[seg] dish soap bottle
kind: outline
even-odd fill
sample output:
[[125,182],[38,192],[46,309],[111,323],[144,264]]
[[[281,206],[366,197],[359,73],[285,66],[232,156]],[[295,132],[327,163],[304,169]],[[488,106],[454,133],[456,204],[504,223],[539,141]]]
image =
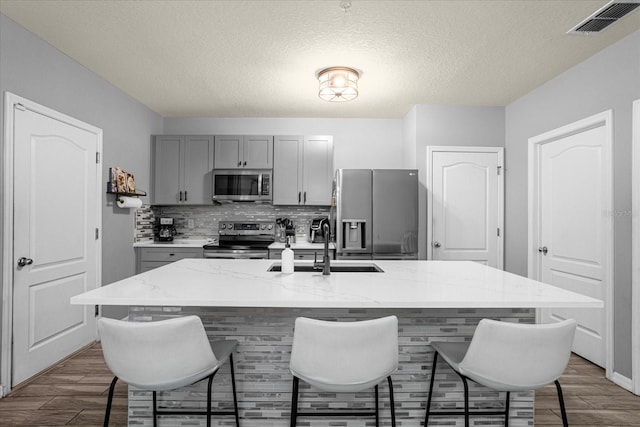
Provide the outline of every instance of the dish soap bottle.
[[294,253],[290,246],[290,237],[287,237],[286,240],[285,249],[283,250],[281,255],[282,265],[281,271],[288,274],[294,272]]

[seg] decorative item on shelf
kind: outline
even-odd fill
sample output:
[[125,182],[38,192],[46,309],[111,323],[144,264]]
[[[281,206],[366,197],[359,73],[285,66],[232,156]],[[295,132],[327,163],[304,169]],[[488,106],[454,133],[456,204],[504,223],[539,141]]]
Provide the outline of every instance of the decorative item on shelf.
[[118,167],[113,167],[109,169],[109,182],[107,182],[107,193],[112,194],[116,194],[116,204],[121,208],[138,208],[142,206],[142,201],[138,198],[141,196],[147,196],[146,192],[136,189],[134,175]]

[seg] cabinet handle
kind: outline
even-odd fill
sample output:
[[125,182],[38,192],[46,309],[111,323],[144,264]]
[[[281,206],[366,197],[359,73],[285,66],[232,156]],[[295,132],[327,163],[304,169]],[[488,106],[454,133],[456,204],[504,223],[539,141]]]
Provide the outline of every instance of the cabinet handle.
[[243,164],[241,163],[243,162],[239,161],[237,166],[239,167]]
[[184,194],[184,201],[187,201],[187,192],[185,189]]
[[243,166],[246,166],[247,164],[246,160],[245,162],[244,160]]
[[301,192],[299,192],[298,195],[298,202],[300,205],[301,199]]
[[175,256],[175,254],[173,253],[169,253],[169,256]]
[[306,204],[307,198],[307,193],[305,190],[304,195],[304,204]]
[[179,191],[179,201],[180,201],[184,200],[182,198],[182,191]]

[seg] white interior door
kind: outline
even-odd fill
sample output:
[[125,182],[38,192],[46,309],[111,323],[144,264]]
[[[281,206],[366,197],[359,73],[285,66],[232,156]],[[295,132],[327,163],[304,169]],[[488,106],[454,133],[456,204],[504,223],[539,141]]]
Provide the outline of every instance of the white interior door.
[[429,231],[428,259],[441,260],[470,260],[501,269],[503,265],[502,244],[503,202],[503,175],[502,170],[503,148],[452,147],[428,147],[429,183],[428,217]]
[[[609,143],[610,130],[603,120],[595,123],[583,122],[581,126],[571,126],[543,138],[538,145],[536,154],[537,164],[534,168],[538,172],[536,187],[538,191],[536,208],[538,229],[535,238],[538,273],[537,279],[559,287],[605,301],[607,297],[610,246],[611,190]],[[606,366],[606,326],[605,309],[571,309],[555,308],[540,310],[541,322],[554,322],[569,318],[577,319],[578,325],[572,351],[601,366]]]
[[101,133],[81,128],[64,120],[19,105],[14,108],[14,158],[13,283],[13,311],[12,386],[20,383],[95,339],[95,319],[93,307],[70,305],[69,300],[72,296],[94,288],[98,285],[97,264],[99,242],[96,230],[99,225],[97,182],[99,164],[97,156],[101,143]]

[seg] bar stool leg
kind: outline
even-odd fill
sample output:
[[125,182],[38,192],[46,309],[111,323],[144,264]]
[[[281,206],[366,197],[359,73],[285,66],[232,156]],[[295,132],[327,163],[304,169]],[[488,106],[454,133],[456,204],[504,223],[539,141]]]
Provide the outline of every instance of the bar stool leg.
[[567,417],[562,390],[562,389],[558,380],[556,380],[555,383],[557,390],[559,402],[561,410],[562,418],[564,427],[568,427],[568,422]]
[[212,400],[212,383],[215,373],[214,373],[209,376],[208,382],[207,395],[207,409],[206,418],[207,416],[206,425],[207,427],[211,427],[212,405],[211,398]]
[[426,412],[424,426],[427,427],[429,418],[432,395],[436,370],[438,353],[437,351],[434,351],[434,355],[432,365],[431,377],[430,381],[429,392],[427,403],[427,407]]
[[293,379],[292,400],[291,407],[291,416],[290,427],[296,427],[297,417],[298,394],[299,379],[294,376]]
[[505,413],[505,427],[508,427],[509,423],[509,418],[510,398],[510,392],[506,392],[506,396]]
[[230,366],[231,372],[232,387],[235,412],[236,427],[240,427],[239,420],[239,412],[237,399],[236,390],[235,376],[234,367],[233,354],[230,354],[229,359]]
[[375,385],[374,389],[375,391],[375,423],[376,427],[379,427],[379,402],[378,385]]
[[391,415],[392,427],[396,427],[395,410],[394,393],[392,380],[390,375],[387,378],[389,386],[390,407]]
[[112,403],[113,396],[116,383],[118,381],[118,377],[114,376],[110,386],[107,404],[104,421],[104,427],[108,427]]
[[460,375],[462,379],[464,388],[464,397],[465,413],[464,411],[465,419],[465,427],[469,427],[469,395],[468,384],[466,379],[464,376]]
[[157,395],[156,391],[154,391],[152,392],[153,400],[153,427],[157,427],[157,415],[158,417],[157,410]]

